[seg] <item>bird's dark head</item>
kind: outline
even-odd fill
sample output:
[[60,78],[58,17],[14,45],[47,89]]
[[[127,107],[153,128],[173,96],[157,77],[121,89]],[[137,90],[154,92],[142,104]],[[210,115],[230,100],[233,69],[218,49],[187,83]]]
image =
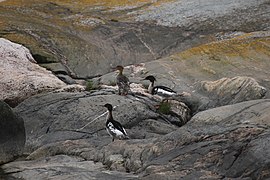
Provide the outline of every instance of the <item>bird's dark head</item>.
[[156,81],[155,77],[151,75],[144,78],[146,79],[143,80],[150,80],[148,81],[152,82]]
[[107,103],[107,104],[104,105],[104,107],[105,107],[110,111],[114,110],[113,109],[113,106],[112,105]]
[[113,69],[121,71],[122,72],[124,68],[123,66],[119,65],[117,66]]

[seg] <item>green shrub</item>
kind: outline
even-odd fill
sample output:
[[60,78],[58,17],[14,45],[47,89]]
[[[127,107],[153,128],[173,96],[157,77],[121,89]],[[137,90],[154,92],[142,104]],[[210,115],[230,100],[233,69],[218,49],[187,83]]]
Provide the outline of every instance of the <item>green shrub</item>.
[[169,102],[165,101],[164,101],[160,103],[158,110],[160,113],[166,114],[170,114],[171,106],[171,104]]
[[111,80],[109,82],[110,87],[111,86],[116,86],[116,82]]
[[88,80],[86,84],[86,91],[89,91],[97,89],[97,88],[94,84],[92,80]]

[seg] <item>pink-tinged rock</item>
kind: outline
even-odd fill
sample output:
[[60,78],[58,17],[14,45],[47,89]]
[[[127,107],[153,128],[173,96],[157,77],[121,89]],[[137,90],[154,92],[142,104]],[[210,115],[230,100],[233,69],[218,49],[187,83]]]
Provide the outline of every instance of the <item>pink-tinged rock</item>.
[[60,88],[66,85],[60,80],[49,71],[37,65],[29,50],[25,47],[21,45],[12,42],[4,38],[0,38],[0,100],[4,100],[11,105],[15,105],[30,96],[44,91],[48,91]]

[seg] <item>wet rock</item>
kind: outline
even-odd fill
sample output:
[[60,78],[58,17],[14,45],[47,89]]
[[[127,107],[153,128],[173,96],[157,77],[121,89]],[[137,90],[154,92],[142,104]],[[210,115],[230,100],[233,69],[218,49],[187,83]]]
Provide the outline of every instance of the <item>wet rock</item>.
[[32,95],[42,92],[51,90],[63,87],[65,84],[53,75],[51,72],[44,69],[37,65],[34,60],[28,49],[21,45],[13,43],[11,41],[1,38],[0,41],[0,59],[1,57],[0,66],[0,77],[1,81],[0,86],[0,99],[4,100],[10,104],[10,105],[15,106],[20,102]]
[[22,118],[16,115],[13,111],[5,102],[1,101],[0,102],[0,138],[1,136],[0,145],[0,164],[2,164],[13,160],[19,156],[22,155],[26,138],[25,131],[24,122]]

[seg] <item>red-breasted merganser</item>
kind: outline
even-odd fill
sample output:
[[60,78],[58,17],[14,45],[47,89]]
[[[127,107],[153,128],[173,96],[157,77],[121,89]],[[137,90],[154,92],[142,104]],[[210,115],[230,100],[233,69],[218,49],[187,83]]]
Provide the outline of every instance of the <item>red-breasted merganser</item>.
[[112,105],[107,103],[107,104],[103,105],[108,109],[108,114],[106,118],[107,122],[106,120],[106,129],[110,136],[114,139],[112,139],[113,142],[115,138],[118,139],[129,139],[128,135],[127,135],[126,131],[119,122],[114,120],[112,115],[112,111],[113,109]]
[[124,67],[122,66],[117,66],[115,69],[119,71],[118,75],[116,77],[116,83],[118,87],[118,94],[121,95],[127,95],[130,89],[130,83],[128,78],[124,75],[123,74]]
[[157,94],[158,95],[167,97],[172,96],[178,94],[175,91],[168,87],[164,86],[154,86],[154,81],[155,83],[156,79],[154,76],[150,75],[151,76],[147,76],[144,80],[149,80],[150,82],[148,89],[148,93],[152,94],[153,95]]

